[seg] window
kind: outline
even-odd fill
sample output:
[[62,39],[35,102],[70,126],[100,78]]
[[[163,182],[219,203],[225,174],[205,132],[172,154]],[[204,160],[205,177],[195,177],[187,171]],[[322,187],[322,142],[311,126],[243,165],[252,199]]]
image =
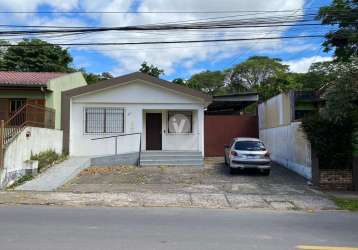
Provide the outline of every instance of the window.
[[237,141],[235,145],[235,150],[246,151],[265,151],[265,148],[262,142],[258,141]]
[[124,133],[124,108],[119,108],[110,107],[106,108],[85,108],[85,133]]
[[188,133],[192,133],[192,112],[190,111],[169,111],[168,114],[168,133],[184,134]]

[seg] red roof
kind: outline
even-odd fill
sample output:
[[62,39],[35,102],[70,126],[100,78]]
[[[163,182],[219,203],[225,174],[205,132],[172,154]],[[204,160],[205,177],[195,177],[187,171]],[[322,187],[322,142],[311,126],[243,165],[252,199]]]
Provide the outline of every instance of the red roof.
[[24,72],[4,71],[0,71],[0,85],[4,86],[28,86],[32,87],[39,86],[46,86],[49,80],[50,80],[64,75],[68,73],[56,72]]

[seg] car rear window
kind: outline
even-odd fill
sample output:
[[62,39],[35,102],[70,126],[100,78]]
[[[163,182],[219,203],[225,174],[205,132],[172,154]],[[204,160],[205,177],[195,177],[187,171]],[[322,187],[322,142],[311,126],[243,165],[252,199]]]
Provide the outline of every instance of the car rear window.
[[235,143],[235,150],[248,151],[264,151],[266,150],[263,144],[264,143],[262,143],[258,141],[239,141]]

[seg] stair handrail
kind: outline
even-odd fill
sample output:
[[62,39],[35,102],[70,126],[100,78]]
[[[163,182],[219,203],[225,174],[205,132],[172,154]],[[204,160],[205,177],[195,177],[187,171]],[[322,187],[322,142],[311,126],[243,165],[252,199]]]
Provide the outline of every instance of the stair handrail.
[[134,133],[120,134],[109,136],[100,137],[96,138],[92,138],[91,140],[100,140],[104,139],[115,138],[115,142],[114,140],[115,146],[115,155],[118,155],[117,145],[118,139],[118,137],[120,137],[132,135],[140,135],[139,138],[139,149],[138,153],[139,157],[138,163],[137,164],[139,168],[140,166],[141,150],[142,133],[140,132],[136,132]]
[[[29,124],[41,127],[52,128],[54,127],[55,110],[51,108],[44,107],[31,104],[25,104],[19,109],[5,122],[4,127],[4,133],[3,137],[4,145],[8,143],[16,134],[23,130],[25,126]],[[31,120],[31,114],[29,117],[29,112],[31,112],[30,108],[31,108],[43,111],[43,117],[44,115],[43,121],[39,121]],[[50,115],[50,123],[52,124],[47,124],[45,119],[47,111]]]

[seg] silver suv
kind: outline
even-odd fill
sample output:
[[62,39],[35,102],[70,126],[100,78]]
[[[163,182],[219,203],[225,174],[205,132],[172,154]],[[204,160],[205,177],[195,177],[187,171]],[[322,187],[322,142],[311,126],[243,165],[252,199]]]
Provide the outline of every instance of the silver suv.
[[265,176],[270,174],[271,163],[270,154],[266,149],[262,141],[258,139],[254,138],[239,138],[233,138],[231,145],[225,146],[225,164],[229,167],[231,175],[236,169],[241,169],[254,168],[259,169]]

